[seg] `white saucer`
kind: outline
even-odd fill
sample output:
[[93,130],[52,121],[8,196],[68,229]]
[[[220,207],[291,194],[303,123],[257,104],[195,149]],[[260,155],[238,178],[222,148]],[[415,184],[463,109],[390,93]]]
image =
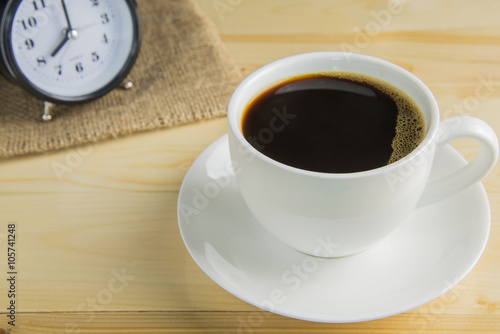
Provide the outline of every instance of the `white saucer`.
[[[340,323],[372,320],[399,314],[422,305],[440,296],[464,278],[478,261],[486,245],[490,228],[490,208],[485,188],[479,184],[449,199],[417,210],[409,220],[379,244],[360,254],[338,259],[321,259],[305,255],[292,249],[275,239],[250,214],[238,192],[230,162],[228,142],[226,135],[217,140],[200,155],[186,175],[180,191],[178,206],[179,227],[184,242],[193,259],[210,278],[233,295],[260,308],[289,317],[319,322]],[[431,179],[464,165],[466,160],[448,145],[438,152]]]

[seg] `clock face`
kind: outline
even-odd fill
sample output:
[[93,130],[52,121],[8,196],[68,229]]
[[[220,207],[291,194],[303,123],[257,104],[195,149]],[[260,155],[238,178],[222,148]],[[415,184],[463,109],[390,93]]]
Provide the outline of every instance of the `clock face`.
[[135,60],[138,49],[138,21],[130,1],[120,0],[21,0],[12,16],[7,38],[10,53],[11,73],[26,86],[43,95],[58,100],[75,101],[89,99],[105,93],[123,79]]

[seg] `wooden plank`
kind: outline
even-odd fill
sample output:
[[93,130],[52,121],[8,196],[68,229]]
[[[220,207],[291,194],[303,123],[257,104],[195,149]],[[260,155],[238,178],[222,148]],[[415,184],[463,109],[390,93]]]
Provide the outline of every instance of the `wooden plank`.
[[427,333],[456,334],[464,333],[471,334],[497,333],[500,328],[500,318],[474,315],[444,315],[422,314],[406,314],[384,319],[360,323],[342,324],[333,324],[315,323],[287,318],[266,312],[240,312],[228,311],[224,312],[114,312],[79,313],[68,312],[60,313],[35,313],[19,314],[19,324],[12,333],[26,334],[93,333],[113,334],[124,333],[130,334],[157,333],[285,333],[289,334],[312,333],[353,333],[388,334],[392,333],[405,334]]

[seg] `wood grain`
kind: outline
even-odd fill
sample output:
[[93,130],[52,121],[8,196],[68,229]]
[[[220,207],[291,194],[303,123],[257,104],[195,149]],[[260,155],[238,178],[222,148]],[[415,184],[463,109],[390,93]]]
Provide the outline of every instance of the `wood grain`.
[[[144,133],[60,152],[0,161],[0,267],[6,263],[5,241],[8,222],[16,222],[18,235],[18,266],[17,327],[8,326],[5,309],[8,302],[5,279],[0,282],[0,333],[91,333],[500,333],[500,168],[496,167],[483,182],[488,192],[492,213],[492,227],[489,243],[479,263],[465,279],[445,296],[404,314],[371,322],[352,324],[320,324],[290,319],[261,311],[231,295],[214,283],[201,271],[188,254],[179,235],[176,213],[177,196],[184,175],[201,151],[227,131],[226,120],[222,118],[167,130]],[[244,71],[248,73],[270,61],[293,54],[311,51],[340,50],[347,45],[363,53],[381,57],[407,68],[421,78],[434,92],[441,108],[442,119],[457,115],[474,115],[487,121],[500,133],[500,2],[492,0],[470,1],[401,1],[400,12],[389,15],[386,22],[376,18],[389,10],[389,1],[277,0],[197,0],[201,8],[213,21],[231,53]],[[477,153],[477,145],[469,140],[459,140],[453,144],[469,161]],[[362,43],[361,34],[378,22],[381,28]]]
[[53,334],[66,333],[95,333],[112,334],[125,333],[132,334],[155,333],[287,333],[291,334],[328,333],[368,333],[373,334],[406,333],[410,334],[423,333],[457,334],[466,333],[497,333],[500,325],[500,318],[492,319],[486,316],[469,316],[422,314],[406,314],[395,316],[391,318],[368,322],[347,324],[333,324],[313,323],[287,318],[266,312],[248,312],[226,311],[224,312],[110,312],[88,313],[43,313],[23,314],[20,318],[23,324],[19,329],[29,333],[36,334],[49,333]]

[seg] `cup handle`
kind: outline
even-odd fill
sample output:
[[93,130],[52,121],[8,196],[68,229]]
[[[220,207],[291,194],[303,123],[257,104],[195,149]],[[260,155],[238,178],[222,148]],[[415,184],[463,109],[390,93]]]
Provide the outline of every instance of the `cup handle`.
[[454,140],[464,138],[469,138],[477,140],[480,144],[480,150],[474,159],[466,165],[457,171],[438,180],[429,183],[426,187],[419,203],[418,207],[426,205],[445,198],[462,190],[482,180],[493,168],[498,160],[499,152],[499,142],[496,134],[489,124],[477,118],[470,116],[456,116],[442,121],[439,125],[437,144],[438,148]]

